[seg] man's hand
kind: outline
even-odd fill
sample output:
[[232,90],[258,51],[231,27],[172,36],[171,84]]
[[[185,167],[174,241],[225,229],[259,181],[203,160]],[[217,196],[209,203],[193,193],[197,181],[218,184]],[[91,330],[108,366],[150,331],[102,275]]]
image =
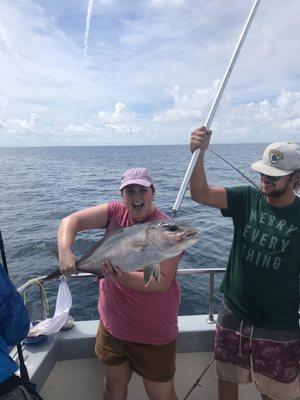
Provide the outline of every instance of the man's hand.
[[201,127],[196,129],[191,133],[190,148],[190,149],[192,153],[198,148],[204,151],[208,148],[209,145],[212,132],[211,130],[207,130],[204,126]]

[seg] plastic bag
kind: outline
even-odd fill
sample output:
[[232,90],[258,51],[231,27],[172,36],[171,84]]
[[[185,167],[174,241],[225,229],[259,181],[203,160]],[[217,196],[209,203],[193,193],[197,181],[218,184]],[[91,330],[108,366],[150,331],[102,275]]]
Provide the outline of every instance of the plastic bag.
[[63,326],[67,322],[70,309],[72,305],[72,297],[67,283],[64,279],[59,286],[57,298],[56,303],[55,313],[53,317],[43,320],[30,329],[28,336],[31,337],[35,337],[41,335],[50,335],[58,332]]

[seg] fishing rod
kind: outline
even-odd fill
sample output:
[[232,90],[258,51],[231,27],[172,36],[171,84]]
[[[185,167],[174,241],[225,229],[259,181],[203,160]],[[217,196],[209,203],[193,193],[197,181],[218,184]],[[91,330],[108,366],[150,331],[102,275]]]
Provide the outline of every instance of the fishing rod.
[[6,256],[5,254],[4,241],[3,241],[1,229],[0,230],[0,248],[2,261],[4,269],[8,276],[8,270]]
[[[248,32],[255,15],[260,2],[260,0],[255,0],[254,4],[243,29],[237,45],[225,73],[217,95],[208,115],[205,125],[206,128],[209,129],[214,117],[231,74],[232,71],[239,54]],[[172,218],[176,216],[181,204],[188,184],[194,168],[200,154],[200,150],[199,148],[194,151],[192,155],[190,162],[183,180],[172,210]]]
[[199,377],[193,385],[186,395],[183,399],[183,400],[187,400],[193,391],[197,386],[201,387],[200,382],[202,378],[208,370],[210,366],[211,366],[215,359],[214,356],[209,362]]
[[259,188],[259,186],[251,179],[244,174],[241,170],[237,168],[231,163],[227,160],[212,150],[211,149],[207,149],[207,150],[218,157],[230,166],[242,176],[247,180],[254,186],[257,188]]

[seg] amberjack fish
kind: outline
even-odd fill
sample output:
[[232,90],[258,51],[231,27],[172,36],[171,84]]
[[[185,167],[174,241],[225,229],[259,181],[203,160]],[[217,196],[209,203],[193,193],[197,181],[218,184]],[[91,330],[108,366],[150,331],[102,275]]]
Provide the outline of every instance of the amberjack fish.
[[[180,254],[183,250],[196,243],[198,239],[198,233],[196,229],[184,223],[165,220],[156,220],[150,222],[138,224],[128,227],[122,228],[107,238],[102,239],[91,247],[75,264],[77,270],[83,272],[95,274],[100,278],[104,277],[102,270],[103,263],[107,260],[114,266],[118,266],[124,273],[132,271],[143,270],[145,286],[148,284],[152,276],[158,282],[160,274],[160,262]],[[60,274],[57,270],[48,275],[44,280],[50,279]]]

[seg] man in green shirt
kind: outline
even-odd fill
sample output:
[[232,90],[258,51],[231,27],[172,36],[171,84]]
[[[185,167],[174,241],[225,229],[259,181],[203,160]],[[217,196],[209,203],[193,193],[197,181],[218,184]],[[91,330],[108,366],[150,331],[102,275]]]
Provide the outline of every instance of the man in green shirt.
[[190,145],[192,153],[197,148],[202,149],[190,181],[191,196],[194,201],[221,209],[223,216],[232,218],[234,227],[234,235],[226,271],[221,287],[225,299],[219,311],[216,333],[215,353],[217,374],[219,381],[219,400],[238,400],[238,384],[254,381],[264,400],[291,400],[300,396],[300,349],[299,306],[300,242],[300,199],[295,194],[300,185],[300,146],[294,143],[283,142],[271,144],[265,149],[262,160],[256,162],[250,166],[262,176],[260,189],[248,186],[241,186],[228,188],[208,186],[204,169],[204,155],[210,141],[211,132],[202,127],[192,132]]

